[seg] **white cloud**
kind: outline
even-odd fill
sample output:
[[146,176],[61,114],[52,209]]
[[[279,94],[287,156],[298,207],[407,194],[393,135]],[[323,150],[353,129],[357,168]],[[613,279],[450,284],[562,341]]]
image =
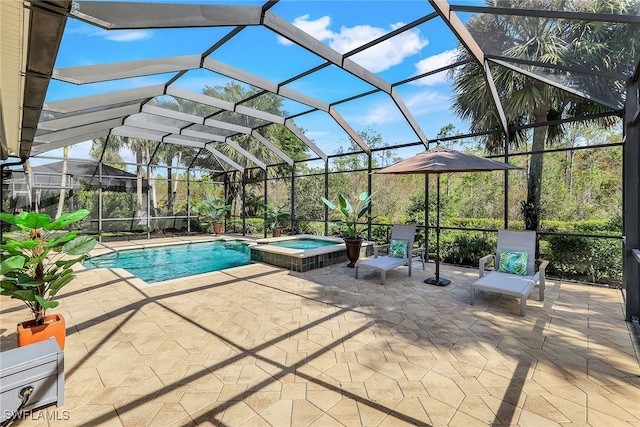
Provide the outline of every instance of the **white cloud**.
[[352,27],[341,27],[340,32],[338,33],[334,33],[330,40],[330,46],[337,51],[341,53],[345,53],[377,38],[384,35],[386,33],[383,29],[369,26],[370,25],[360,25]]
[[153,32],[149,30],[109,30],[85,24],[79,24],[74,21],[65,31],[66,34],[74,34],[91,37],[98,37],[117,42],[125,42],[143,40],[153,37]]
[[152,37],[152,31],[134,30],[136,31],[127,31],[109,32],[105,35],[105,39],[118,42],[128,42],[148,39]]
[[[439,92],[427,90],[422,91],[407,95],[403,95],[403,99],[407,107],[414,117],[435,112],[449,111],[450,101],[448,95]],[[369,107],[360,115],[348,117],[348,121],[363,126],[378,126],[393,123],[403,122],[405,119],[394,103],[386,102],[369,103]]]
[[[455,50],[449,50],[439,54],[433,55],[422,60],[415,64],[416,70],[416,75],[418,75],[441,68],[447,65],[451,64],[456,52]],[[413,82],[413,84],[421,86],[430,86],[447,82],[447,70],[439,73],[428,76]]]
[[[328,29],[331,23],[331,18],[327,16],[324,16],[316,20],[309,20],[309,15],[308,14],[295,18],[292,24],[308,34],[321,41],[329,40],[333,38],[334,33]],[[280,44],[289,46],[295,44],[288,39],[281,36],[278,36],[277,40]]]
[[351,118],[349,121],[353,121],[364,126],[382,125],[382,124],[398,122],[403,119],[398,109],[393,104],[387,103],[373,103],[362,115]]
[[[309,15],[303,15],[292,21],[294,25],[317,39],[326,43],[335,50],[341,53],[346,53],[390,32],[384,29],[367,25],[359,25],[352,27],[341,27],[339,32],[334,32],[329,29],[331,22],[330,17],[325,16],[315,20],[309,20]],[[403,62],[405,58],[416,54],[428,44],[428,40],[420,36],[419,30],[412,29],[355,55],[351,59],[372,72],[380,72]],[[293,44],[286,39],[278,37],[279,44],[290,45]],[[392,30],[402,26],[402,22],[390,25]]]
[[332,39],[334,34],[331,30],[328,29],[331,23],[331,18],[328,16],[324,16],[316,20],[312,21],[309,20],[309,14],[297,18],[294,20],[293,25],[304,31],[319,40],[323,40]]
[[442,111],[449,110],[450,104],[449,96],[439,92],[426,90],[414,93],[409,96],[403,96],[407,107],[415,117],[436,111]]
[[[351,59],[372,72],[380,72],[402,63],[408,57],[419,53],[420,50],[428,44],[428,40],[420,37],[420,32],[414,29],[403,33],[381,43],[355,55]],[[362,41],[357,42],[361,45]]]

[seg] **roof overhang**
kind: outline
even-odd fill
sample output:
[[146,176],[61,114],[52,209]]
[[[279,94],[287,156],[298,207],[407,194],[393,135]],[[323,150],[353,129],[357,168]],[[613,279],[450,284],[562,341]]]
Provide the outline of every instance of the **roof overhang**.
[[23,77],[26,63],[25,54],[26,50],[25,45],[27,38],[23,36],[28,29],[28,10],[24,9],[22,1],[18,0],[10,0],[0,2],[0,45],[0,50],[2,57],[0,64],[0,150],[1,158],[5,159],[9,156],[17,156],[20,150],[19,141],[19,128],[8,124],[19,123],[21,114],[20,108],[22,101],[24,81]]
[[38,122],[60,44],[67,16],[71,6],[71,0],[53,0],[26,2],[19,0],[7,0],[0,2],[0,10],[2,17],[0,24],[0,48],[2,59],[0,69],[0,146],[0,157],[3,161],[9,157],[29,158]]

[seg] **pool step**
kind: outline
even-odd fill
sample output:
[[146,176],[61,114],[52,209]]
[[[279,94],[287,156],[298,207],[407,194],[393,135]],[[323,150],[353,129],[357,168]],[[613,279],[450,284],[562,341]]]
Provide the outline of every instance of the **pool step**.
[[[90,262],[96,267],[103,268],[107,268],[111,266],[119,259],[120,253],[118,250],[105,244],[106,243],[98,242],[96,243],[110,250],[112,252],[107,254],[99,256],[99,259],[90,259]],[[115,257],[111,257],[110,255],[115,255]]]

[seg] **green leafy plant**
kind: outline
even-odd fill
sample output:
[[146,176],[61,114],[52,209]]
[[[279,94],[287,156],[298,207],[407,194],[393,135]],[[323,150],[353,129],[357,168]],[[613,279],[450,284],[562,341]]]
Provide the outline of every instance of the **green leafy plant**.
[[60,290],[75,277],[72,266],[88,257],[87,253],[93,249],[96,243],[94,237],[78,235],[78,231],[58,232],[69,225],[81,220],[89,214],[89,210],[82,209],[62,215],[54,221],[49,215],[35,212],[21,212],[17,217],[7,213],[0,213],[0,219],[19,228],[26,237],[22,240],[6,239],[6,244],[0,245],[2,252],[2,261],[0,265],[0,294],[21,300],[31,309],[37,325],[43,324],[46,310],[57,307],[59,303],[53,300]]
[[443,261],[452,264],[478,266],[480,258],[495,251],[497,241],[494,233],[483,233],[467,232],[447,231],[441,235],[441,252]]
[[243,219],[233,219],[228,222],[227,227],[227,231],[233,233],[243,233],[243,228],[246,235],[258,235],[263,233],[264,229],[264,220],[255,218],[247,218],[243,223]]
[[273,229],[282,226],[282,222],[290,218],[290,213],[283,208],[285,207],[271,204],[267,204],[265,211],[267,220],[269,227]]
[[225,199],[217,196],[216,194],[209,194],[206,199],[204,199],[200,205],[193,208],[193,210],[196,214],[205,216],[210,220],[212,224],[221,220],[227,212],[231,210],[231,205],[226,203]]
[[593,283],[613,284],[621,282],[622,276],[622,262],[623,246],[621,240],[609,239],[601,239],[578,236],[551,235],[547,237],[549,253],[547,257],[550,261],[551,273],[559,277],[572,277],[582,281],[589,281]]
[[338,206],[322,196],[321,201],[331,209],[336,210],[343,215],[344,220],[339,222],[340,227],[345,226],[347,230],[341,234],[346,238],[357,239],[362,238],[362,235],[368,228],[367,224],[360,227],[359,221],[362,217],[368,219],[369,215],[369,209],[371,201],[376,192],[369,195],[365,192],[361,192],[353,204],[341,194],[338,194]]

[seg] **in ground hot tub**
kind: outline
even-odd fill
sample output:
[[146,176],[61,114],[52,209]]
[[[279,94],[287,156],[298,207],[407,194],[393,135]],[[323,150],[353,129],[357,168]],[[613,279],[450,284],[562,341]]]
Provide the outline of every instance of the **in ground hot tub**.
[[[295,271],[302,272],[342,262],[348,262],[346,254],[346,247],[342,238],[301,234],[274,238],[260,239],[255,242],[259,243],[251,247],[251,260],[266,263]],[[361,252],[361,258],[373,254],[373,242],[363,241]]]

